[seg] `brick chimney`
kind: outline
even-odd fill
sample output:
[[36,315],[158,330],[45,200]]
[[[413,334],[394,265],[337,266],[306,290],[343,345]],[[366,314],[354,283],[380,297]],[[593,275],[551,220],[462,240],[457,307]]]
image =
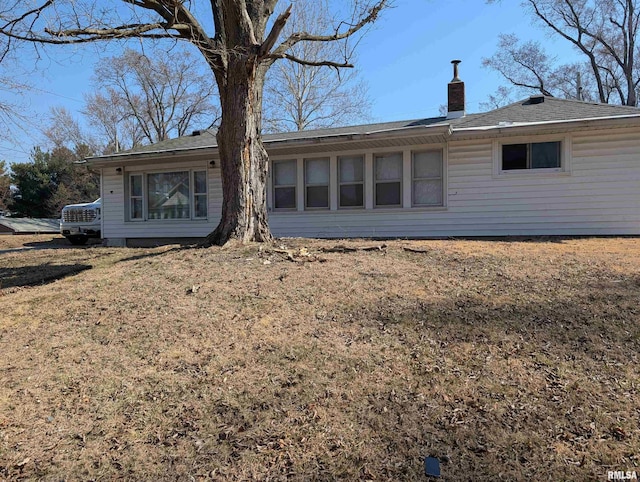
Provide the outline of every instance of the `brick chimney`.
[[447,119],[453,119],[465,116],[465,89],[464,82],[461,81],[458,75],[458,65],[462,60],[452,60],[453,68],[453,78],[448,85],[448,100]]

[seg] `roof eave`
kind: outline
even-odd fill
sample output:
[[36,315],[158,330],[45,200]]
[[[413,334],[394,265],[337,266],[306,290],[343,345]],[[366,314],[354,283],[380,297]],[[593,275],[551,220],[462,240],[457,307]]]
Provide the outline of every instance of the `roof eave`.
[[[361,133],[349,133],[337,135],[316,136],[293,139],[272,139],[263,141],[266,149],[275,149],[283,147],[306,146],[321,144],[344,144],[356,140],[374,140],[386,138],[400,138],[413,136],[419,131],[435,137],[449,137],[452,132],[451,124],[446,124],[413,126]],[[186,148],[135,152],[131,153],[122,153],[86,158],[87,163],[95,167],[111,166],[117,162],[128,163],[143,162],[151,160],[162,162],[186,158],[201,159],[208,159],[219,156],[217,145]]]
[[613,128],[629,126],[631,127],[640,125],[640,114],[631,114],[629,115],[576,119],[556,121],[543,121],[527,123],[517,123],[500,125],[462,128],[454,128],[452,135],[452,139],[459,139],[489,137],[517,135],[523,135],[537,133],[543,133],[548,130],[559,131],[569,131]]

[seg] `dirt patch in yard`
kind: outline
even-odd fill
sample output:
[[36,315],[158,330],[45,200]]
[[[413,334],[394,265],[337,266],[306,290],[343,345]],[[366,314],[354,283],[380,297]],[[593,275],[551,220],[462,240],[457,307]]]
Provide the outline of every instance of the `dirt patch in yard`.
[[393,241],[329,241],[283,240],[272,247],[123,249],[94,247],[1,253],[0,267],[16,270],[52,263],[62,266],[92,265],[92,269],[43,285],[0,288],[0,474],[7,479],[91,479],[354,480],[425,480],[422,462],[426,455],[440,458],[444,480],[606,480],[609,470],[640,470],[640,416],[638,358],[640,343],[640,239],[535,240],[531,242],[481,241]]

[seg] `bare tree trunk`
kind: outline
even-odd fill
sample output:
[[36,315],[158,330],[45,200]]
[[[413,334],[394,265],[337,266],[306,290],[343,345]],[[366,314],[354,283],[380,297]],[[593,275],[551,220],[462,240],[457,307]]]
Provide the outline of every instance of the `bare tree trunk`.
[[267,218],[266,183],[268,172],[268,157],[260,135],[262,95],[266,69],[244,56],[228,60],[226,79],[219,81],[220,98],[223,112],[220,127],[217,134],[218,147],[220,158],[223,193],[222,217],[218,227],[206,238],[209,244],[222,245],[231,240],[237,240],[243,243],[252,241],[267,242],[272,240]]

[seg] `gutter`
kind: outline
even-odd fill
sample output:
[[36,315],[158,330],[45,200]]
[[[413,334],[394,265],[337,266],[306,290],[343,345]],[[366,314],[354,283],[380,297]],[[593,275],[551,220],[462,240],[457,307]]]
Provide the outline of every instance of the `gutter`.
[[507,135],[541,130],[541,128],[583,129],[594,128],[613,128],[622,125],[634,125],[640,123],[640,114],[629,114],[629,115],[574,119],[558,121],[550,121],[501,123],[497,125],[462,128],[456,128],[453,133],[452,138],[475,136],[494,136],[502,134]]

